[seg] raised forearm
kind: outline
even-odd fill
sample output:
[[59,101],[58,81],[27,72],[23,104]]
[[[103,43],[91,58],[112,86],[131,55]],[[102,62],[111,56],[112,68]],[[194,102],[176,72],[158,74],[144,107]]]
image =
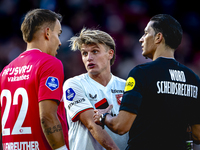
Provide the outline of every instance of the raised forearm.
[[118,115],[114,117],[113,117],[109,114],[108,113],[105,117],[105,114],[100,114],[98,110],[93,111],[95,112],[94,116],[93,116],[95,123],[99,124],[97,125],[101,125],[103,124],[107,126],[110,130],[118,134],[122,135],[129,131],[137,115],[135,114],[124,111],[120,111]]
[[124,128],[121,124],[121,122],[120,122],[118,117],[117,116],[113,117],[111,115],[107,115],[104,121],[104,124],[112,131],[117,134],[122,135],[126,133],[124,130]]

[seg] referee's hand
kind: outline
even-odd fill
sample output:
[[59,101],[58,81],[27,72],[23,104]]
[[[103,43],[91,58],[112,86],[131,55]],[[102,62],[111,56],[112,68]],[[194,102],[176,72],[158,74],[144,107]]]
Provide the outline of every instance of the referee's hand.
[[105,109],[95,109],[94,112],[93,118],[96,124],[103,126],[101,125],[103,125],[99,120],[102,115],[102,114],[106,113],[110,113],[113,107],[112,103],[111,105],[110,105]]

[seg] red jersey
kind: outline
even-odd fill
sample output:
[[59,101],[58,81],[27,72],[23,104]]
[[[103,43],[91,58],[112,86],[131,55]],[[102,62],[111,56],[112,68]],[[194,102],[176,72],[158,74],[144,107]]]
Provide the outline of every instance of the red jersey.
[[[5,150],[15,149],[26,150],[50,150],[51,148],[46,139],[41,127],[39,113],[39,102],[43,100],[50,99],[61,101],[62,95],[62,87],[64,76],[63,66],[60,60],[37,49],[33,49],[24,52],[20,55],[7,66],[3,70],[0,75],[0,82],[1,106],[2,140],[3,146]],[[58,108],[58,116],[62,124],[63,131],[67,131],[66,116],[63,107],[63,101]]]

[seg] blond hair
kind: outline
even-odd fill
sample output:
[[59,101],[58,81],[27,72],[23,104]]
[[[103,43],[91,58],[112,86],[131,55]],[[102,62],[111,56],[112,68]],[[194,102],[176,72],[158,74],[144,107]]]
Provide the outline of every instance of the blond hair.
[[114,51],[114,53],[113,57],[110,62],[111,66],[112,65],[114,64],[116,52],[115,43],[112,37],[107,33],[100,30],[95,30],[83,28],[78,36],[74,36],[69,40],[71,49],[73,51],[80,50],[82,44],[103,44],[107,46]]

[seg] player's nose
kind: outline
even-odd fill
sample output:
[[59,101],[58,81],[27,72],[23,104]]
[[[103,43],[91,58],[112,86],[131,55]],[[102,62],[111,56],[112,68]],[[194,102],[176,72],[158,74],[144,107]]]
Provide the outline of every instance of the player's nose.
[[143,35],[139,40],[139,41],[141,44],[144,40]]
[[93,56],[92,53],[89,52],[87,56],[87,60],[89,61],[93,60]]

